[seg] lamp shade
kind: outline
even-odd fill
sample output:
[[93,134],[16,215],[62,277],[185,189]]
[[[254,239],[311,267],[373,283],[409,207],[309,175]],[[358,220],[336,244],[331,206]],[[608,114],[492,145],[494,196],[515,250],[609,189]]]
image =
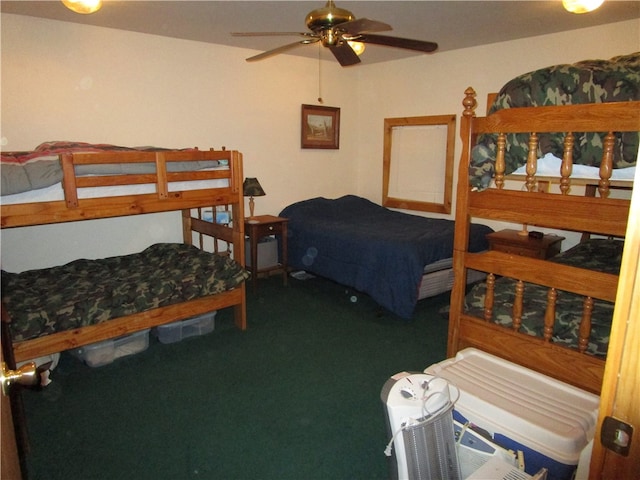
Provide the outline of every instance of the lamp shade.
[[257,179],[258,178],[245,178],[243,185],[243,195],[252,197],[257,196],[262,196],[267,195],[263,189]]

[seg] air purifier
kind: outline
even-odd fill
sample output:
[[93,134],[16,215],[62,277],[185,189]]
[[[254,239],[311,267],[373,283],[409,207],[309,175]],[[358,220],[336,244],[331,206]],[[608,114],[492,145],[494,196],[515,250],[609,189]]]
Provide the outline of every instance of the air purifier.
[[381,398],[386,410],[386,425],[390,440],[385,453],[389,458],[390,477],[394,480],[457,480],[462,478],[458,459],[454,432],[452,391],[447,381],[427,374],[400,372],[389,379],[382,388]]

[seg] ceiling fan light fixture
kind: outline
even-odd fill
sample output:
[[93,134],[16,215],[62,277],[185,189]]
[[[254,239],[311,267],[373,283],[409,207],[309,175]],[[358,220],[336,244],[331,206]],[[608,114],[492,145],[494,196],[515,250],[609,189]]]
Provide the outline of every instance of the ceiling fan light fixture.
[[601,6],[604,2],[604,0],[563,0],[562,3],[565,9],[571,13],[580,14],[587,13],[595,10]]
[[350,40],[346,42],[348,43],[348,44],[359,57],[363,52],[364,52],[366,47],[364,43],[363,42],[353,41]]
[[318,42],[324,47],[328,48],[340,65],[344,67],[355,65],[362,62],[359,57],[364,51],[366,43],[426,53],[431,53],[438,48],[437,43],[384,35],[377,35],[376,32],[392,31],[392,27],[386,23],[365,18],[356,19],[350,11],[336,7],[334,0],[328,0],[323,8],[315,9],[308,14],[305,20],[306,25],[310,32],[239,32],[231,34],[237,36],[264,36],[289,35],[303,36],[302,40],[271,49],[250,57],[245,60],[251,62],[264,59],[274,55],[284,53],[301,45],[307,45]]
[[305,20],[305,23],[309,29],[315,32],[338,25],[345,22],[351,21],[355,19],[354,15],[348,10],[337,7],[333,0],[328,0],[323,8],[319,8],[312,11],[308,14]]
[[83,14],[90,14],[95,12],[99,10],[102,6],[102,0],[61,0],[64,5],[71,10],[76,13]]

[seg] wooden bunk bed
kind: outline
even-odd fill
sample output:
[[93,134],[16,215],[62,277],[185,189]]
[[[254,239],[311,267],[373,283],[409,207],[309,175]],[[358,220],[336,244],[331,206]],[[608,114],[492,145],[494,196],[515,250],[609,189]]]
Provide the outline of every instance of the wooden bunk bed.
[[[595,271],[586,266],[563,262],[561,257],[545,260],[496,251],[470,253],[467,248],[471,221],[490,220],[570,232],[587,232],[592,236],[625,238],[630,202],[628,198],[611,198],[611,176],[614,169],[614,150],[621,134],[632,132],[627,138],[635,138],[635,151],[637,156],[637,134],[640,130],[640,101],[511,108],[497,110],[484,117],[476,116],[476,92],[468,87],[463,102],[464,109],[461,123],[462,151],[458,181],[454,251],[455,280],[452,292],[449,325],[448,357],[467,347],[475,347],[594,393],[600,393],[606,357],[608,333],[601,339],[600,352],[590,352],[596,325],[594,306],[597,302],[611,305],[615,302],[618,280],[617,270]],[[597,184],[598,195],[594,196],[592,189],[574,186],[571,177],[577,132],[593,132],[603,141],[598,180],[578,183]],[[545,188],[539,189],[536,176],[539,140],[545,133],[560,133],[563,150],[556,191],[547,189],[550,178],[544,177]],[[508,139],[511,134],[525,134],[528,143],[525,161],[526,176],[516,184],[505,175],[505,155]],[[496,139],[495,157],[492,162],[491,182],[480,185],[474,175],[474,149],[487,134]],[[559,310],[559,299],[573,294],[581,298],[577,311],[569,312],[575,318],[574,343],[565,343],[557,339],[558,320],[567,314]],[[537,304],[540,316],[538,332],[525,327],[527,297],[532,285],[545,291],[544,307]],[[471,307],[465,280],[469,269],[487,272],[487,281],[481,285],[483,305],[479,312]],[[508,312],[498,322],[494,312],[501,307],[495,284],[504,280],[514,287]],[[616,262],[612,256],[608,263]]]
[[[12,343],[13,361],[19,362],[82,346],[228,307],[233,307],[235,325],[243,331],[247,327],[244,279],[248,276],[242,267],[244,263],[243,178],[241,152],[229,150],[176,150],[154,149],[96,148],[76,145],[70,152],[55,150],[53,157],[58,158],[63,174],[62,184],[50,186],[62,189],[64,200],[13,203],[3,196],[1,210],[1,225],[3,229],[66,222],[173,211],[181,211],[183,238],[188,250],[196,250],[201,257],[206,249],[214,262],[213,257],[234,268],[234,282],[217,280],[226,290],[211,286],[185,301],[167,304],[68,330],[51,332]],[[5,304],[3,291],[2,320],[5,325],[10,324],[15,313]],[[102,174],[81,176],[76,171],[96,166]],[[221,212],[225,223],[214,221]],[[119,193],[104,193],[114,187]],[[12,328],[2,330],[7,334]]]

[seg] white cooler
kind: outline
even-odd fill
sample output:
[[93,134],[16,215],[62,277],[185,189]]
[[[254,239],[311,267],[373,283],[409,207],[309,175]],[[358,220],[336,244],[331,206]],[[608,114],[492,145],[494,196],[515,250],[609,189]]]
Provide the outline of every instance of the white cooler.
[[473,348],[469,348],[459,352],[455,358],[444,360],[425,369],[425,373],[443,378],[459,388],[460,396],[455,405],[454,419],[462,423],[469,422],[487,431],[497,443],[509,449],[523,452],[525,472],[533,476],[543,467],[548,470],[548,480],[572,479],[580,462],[590,462],[587,453],[581,461],[581,454],[593,438],[598,417],[599,397],[549,377]]

